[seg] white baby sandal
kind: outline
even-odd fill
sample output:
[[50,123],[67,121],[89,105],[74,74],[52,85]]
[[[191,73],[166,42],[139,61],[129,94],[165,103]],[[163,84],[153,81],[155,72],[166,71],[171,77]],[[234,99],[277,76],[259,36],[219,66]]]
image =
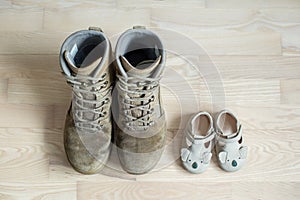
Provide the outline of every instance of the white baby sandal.
[[245,163],[247,155],[247,150],[248,150],[247,146],[243,146],[242,127],[239,121],[233,113],[228,110],[222,110],[218,115],[215,123],[216,137],[216,152],[218,160],[219,166],[224,170],[229,172],[233,172],[239,170]]
[[211,152],[214,146],[214,140],[215,134],[213,126],[213,122],[212,118],[210,114],[206,112],[199,112],[191,117],[184,131],[184,135],[185,139],[183,146],[181,150],[181,159],[186,170],[192,173],[198,174],[204,172],[207,168],[209,166],[212,155]]

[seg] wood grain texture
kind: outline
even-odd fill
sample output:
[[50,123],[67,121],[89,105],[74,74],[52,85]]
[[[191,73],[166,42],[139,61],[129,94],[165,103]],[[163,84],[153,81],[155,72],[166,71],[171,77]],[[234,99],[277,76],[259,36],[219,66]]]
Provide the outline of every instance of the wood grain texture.
[[10,0],[2,0],[4,1],[0,1],[0,8],[10,8],[12,6]]
[[1,30],[10,31],[33,31],[42,30],[43,26],[43,14],[44,14],[42,9],[9,9],[1,8],[1,5],[0,8],[0,24]]
[[123,8],[123,7],[130,8],[147,8],[151,7],[152,8],[169,7],[188,8],[188,9],[193,7],[196,8],[204,8],[205,6],[205,0],[187,0],[183,2],[184,1],[176,0],[161,0],[163,1],[157,0],[144,0],[137,2],[133,0],[117,0],[117,3],[118,7]]
[[295,0],[289,0],[285,1],[277,0],[258,0],[248,1],[241,3],[237,0],[225,0],[221,3],[217,0],[207,0],[206,3],[206,7],[209,8],[236,8],[234,9],[243,8],[299,8],[300,6],[300,5],[299,1]]
[[[281,34],[271,31],[272,32],[259,32],[261,31],[253,32],[226,31],[206,31],[201,28],[194,27],[190,30],[186,29],[185,25],[171,25],[173,34],[171,35],[163,29],[170,23],[164,24],[160,21],[158,22],[162,24],[155,24],[154,27],[157,27],[158,32],[163,40],[165,44],[165,48],[170,51],[175,51],[175,53],[180,53],[180,55],[200,55],[204,54],[215,55],[281,55]],[[188,40],[192,40],[194,44],[198,44],[198,48],[195,52],[195,49],[186,44]],[[182,47],[180,52],[176,52],[178,46]],[[182,37],[178,38],[178,35]]]
[[[155,199],[163,196],[166,199],[184,199],[187,197],[190,199],[199,199],[199,195],[201,198],[218,199],[267,199],[272,198],[273,194],[277,194],[274,199],[280,199],[284,198],[295,199],[299,197],[293,192],[299,188],[299,183],[280,182],[272,183],[251,182],[239,183],[229,183],[223,182],[215,183],[207,182],[204,184],[186,182],[182,182],[174,184],[170,184],[169,182],[162,182],[158,183],[154,182],[142,182],[126,182],[125,183],[111,182],[96,184],[80,182],[78,186],[79,190],[78,199],[84,199],[88,196],[89,199],[124,199],[128,197],[133,200],[138,199]],[[102,193],[97,189],[101,187],[107,193]],[[208,195],[205,194],[214,194],[214,196]],[[117,187],[117,190],[112,189]]]
[[26,104],[0,104],[0,112],[2,116],[1,115],[0,123],[0,127],[6,127],[4,128],[11,127],[34,128],[52,128],[54,123],[53,110],[53,106],[45,105],[42,106]]
[[241,197],[246,200],[255,199],[274,199],[279,200],[284,198],[291,199],[295,199],[299,198],[299,192],[298,192],[300,187],[299,182],[284,182],[281,181],[277,182],[255,182],[233,183],[232,194],[232,199],[237,199],[235,200],[241,199]]
[[77,193],[76,191],[77,187],[76,183],[59,183],[55,182],[41,183],[21,183],[15,182],[17,183],[7,182],[1,182],[0,185],[0,197],[1,199],[10,200],[30,200],[34,199],[38,200],[47,199],[55,199],[59,200],[70,199],[76,199],[76,195]]
[[[73,9],[51,10],[46,10],[44,18],[44,29],[48,31],[72,31],[84,29],[88,28],[90,26],[96,26],[100,27],[104,30],[106,34],[113,34],[120,33],[130,27],[134,24],[142,24],[149,27],[150,11],[147,9],[139,9],[135,10],[129,9],[108,9],[90,8],[86,9],[80,8],[76,9],[72,8]],[[119,23],[118,26],[114,26],[120,21],[123,21],[123,23]],[[89,13],[85,14],[82,13]]]
[[[223,185],[221,186],[216,183],[207,183],[204,185],[200,183],[181,182],[175,184],[171,184],[167,182],[124,182],[110,182],[94,184],[81,182],[77,185],[80,192],[78,194],[78,199],[110,199],[122,199],[129,198],[134,200],[143,199],[154,199],[162,197],[166,199],[185,199],[188,195],[189,199],[199,199],[200,193],[202,198],[221,199],[230,199],[230,185]],[[214,197],[208,195],[215,191],[217,187],[222,188]],[[105,193],[99,191],[99,187],[104,189]]]
[[[0,6],[0,200],[17,199],[102,199],[229,199],[298,200],[300,195],[300,137],[299,133],[300,111],[299,81],[300,75],[300,2],[296,0],[254,0],[241,2],[237,0],[143,0],[139,1],[127,0],[82,1],[78,0],[44,0],[1,0]],[[94,26],[100,26],[110,38],[113,50],[119,34],[134,25],[145,25],[159,34],[168,53],[165,72],[161,82],[162,88],[162,96],[167,119],[166,147],[160,161],[154,170],[144,175],[129,175],[121,168],[117,152],[114,145],[107,165],[100,174],[87,176],[74,171],[66,159],[63,141],[64,120],[71,101],[71,89],[62,75],[59,63],[59,53],[61,44],[72,32]],[[243,126],[245,143],[249,148],[247,163],[240,171],[233,173],[225,173],[218,167],[215,152],[206,173],[196,175],[187,172],[182,166],[179,155],[185,126],[191,114],[203,110],[214,114],[224,108],[231,109],[239,118]]]
[[58,1],[46,0],[41,1],[39,0],[24,0],[20,1],[16,0],[7,0],[5,1],[9,1],[11,5],[18,7],[33,8],[39,7],[40,8],[54,9],[61,8],[91,8],[98,7],[103,8],[101,7],[108,8],[112,8],[116,6],[117,2],[114,0],[104,0],[100,1],[90,0],[84,1],[84,2],[80,0],[62,0]]
[[1,160],[0,169],[1,173],[0,182],[11,181],[11,180],[18,181],[34,181],[44,179],[48,177],[49,164],[49,160],[43,146],[44,142],[43,138],[44,134],[37,133],[30,129],[6,129],[0,128],[0,152]]
[[281,103],[288,104],[295,104],[299,105],[300,103],[300,80],[298,79],[289,79],[287,80],[282,80],[280,85],[281,87]]
[[21,103],[29,104],[42,105],[57,104],[71,100],[71,89],[67,85],[65,81],[58,81],[42,79],[28,79],[15,78],[9,79],[8,88],[8,102],[10,103],[23,104]]
[[[220,33],[233,32],[226,36],[231,41],[224,48],[228,49],[230,43],[235,46],[235,40],[228,35],[232,35],[232,37],[239,38],[239,36],[234,36],[242,31],[251,32],[263,32],[271,34],[277,32],[281,34],[282,40],[282,45],[284,49],[290,49],[300,51],[300,44],[298,38],[300,32],[299,15],[299,8],[287,9],[276,8],[268,9],[269,8],[261,9],[202,9],[192,8],[188,9],[172,8],[168,9],[162,8],[160,9],[153,9],[151,10],[153,18],[151,18],[152,25],[162,28],[165,26],[172,25],[174,29],[181,32],[184,30],[185,34],[200,42],[206,49],[208,44],[206,44],[205,39],[201,37],[201,32],[211,32],[211,31]],[[208,46],[208,52],[210,52],[210,46]],[[289,23],[289,27],[285,25]],[[266,41],[268,37],[264,37]]]
[[7,94],[8,84],[8,80],[6,79],[2,79],[4,78],[0,79],[0,103],[6,103],[7,101]]
[[[300,72],[299,68],[300,58],[299,56],[210,56],[212,62],[213,62],[223,78],[228,79],[235,79],[239,78],[248,79],[253,79],[258,78],[275,80],[276,79],[295,79],[300,77]],[[205,59],[199,58],[201,64],[206,65]]]
[[20,32],[8,31],[0,31],[0,44],[1,42],[0,50],[0,54],[59,54],[60,46],[68,34],[64,33],[52,33],[36,31],[37,32],[30,32],[24,31]]

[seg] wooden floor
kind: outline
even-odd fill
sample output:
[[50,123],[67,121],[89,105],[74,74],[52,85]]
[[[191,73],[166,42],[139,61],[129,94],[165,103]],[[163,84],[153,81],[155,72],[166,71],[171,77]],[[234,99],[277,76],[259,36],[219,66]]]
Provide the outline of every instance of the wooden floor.
[[[0,0],[0,7],[0,199],[83,199],[158,199],[271,199],[300,199],[300,0],[250,0],[246,1],[234,0],[151,0],[145,1],[123,0],[86,1],[76,0],[66,1],[40,0]],[[163,88],[163,98],[168,118],[168,146],[160,163],[154,171],[145,175],[135,176],[126,174],[119,166],[117,156],[113,153],[106,169],[99,175],[84,176],[74,171],[67,162],[62,144],[62,133],[65,115],[70,101],[70,90],[61,74],[58,61],[58,55],[61,43],[71,32],[93,26],[100,26],[110,38],[134,25],[144,25],[148,27],[172,30],[184,35],[200,45],[208,54],[210,58],[191,49],[188,57],[198,63],[201,75],[187,62],[177,56],[168,55],[166,74],[162,80]],[[205,174],[193,175],[183,169],[178,158],[179,147],[182,126],[178,125],[194,112],[202,110],[215,111],[223,107],[229,108],[238,115],[244,126],[244,137],[249,149],[247,164],[242,170],[234,173],[226,173],[218,168],[215,157]],[[184,85],[171,75],[171,71],[177,72],[178,78],[182,78],[192,89],[186,91]],[[174,44],[185,46],[174,39]],[[209,71],[206,66],[213,66]]]

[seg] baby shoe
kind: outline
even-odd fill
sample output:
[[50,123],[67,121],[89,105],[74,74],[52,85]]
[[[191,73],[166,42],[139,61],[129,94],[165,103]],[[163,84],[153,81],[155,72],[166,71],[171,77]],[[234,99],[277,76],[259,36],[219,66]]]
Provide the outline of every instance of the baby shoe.
[[212,118],[210,114],[206,112],[199,112],[191,117],[185,129],[185,140],[184,145],[185,147],[181,149],[181,158],[183,165],[189,172],[197,174],[205,171],[209,165],[212,155],[211,151],[214,145],[214,141],[215,133],[213,127],[213,122]]
[[222,169],[229,172],[233,172],[239,170],[244,164],[246,160],[247,154],[247,150],[248,150],[247,146],[243,146],[242,126],[234,114],[227,110],[222,110],[218,115],[215,123],[216,137],[216,151],[218,159],[219,164]]

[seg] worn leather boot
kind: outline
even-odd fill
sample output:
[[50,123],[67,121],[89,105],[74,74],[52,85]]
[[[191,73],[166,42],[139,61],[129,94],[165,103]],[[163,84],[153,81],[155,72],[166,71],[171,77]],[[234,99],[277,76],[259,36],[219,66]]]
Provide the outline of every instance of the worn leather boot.
[[112,132],[111,113],[111,93],[113,78],[113,70],[110,65],[111,49],[109,40],[99,28],[91,28],[88,30],[84,30],[76,32],[69,36],[64,42],[61,48],[60,57],[60,62],[61,68],[67,80],[67,82],[72,88],[72,102],[66,117],[64,133],[64,145],[68,160],[74,169],[85,174],[93,174],[98,172],[103,168],[107,161],[110,153]]
[[161,156],[165,142],[166,126],[165,113],[162,107],[160,88],[160,79],[165,66],[165,52],[161,41],[156,34],[142,27],[134,27],[121,35],[116,45],[115,60],[117,70],[116,93],[115,101],[117,106],[112,108],[113,109],[116,125],[116,141],[119,159],[124,170],[133,174],[142,174],[147,172],[154,168],[158,162]]

